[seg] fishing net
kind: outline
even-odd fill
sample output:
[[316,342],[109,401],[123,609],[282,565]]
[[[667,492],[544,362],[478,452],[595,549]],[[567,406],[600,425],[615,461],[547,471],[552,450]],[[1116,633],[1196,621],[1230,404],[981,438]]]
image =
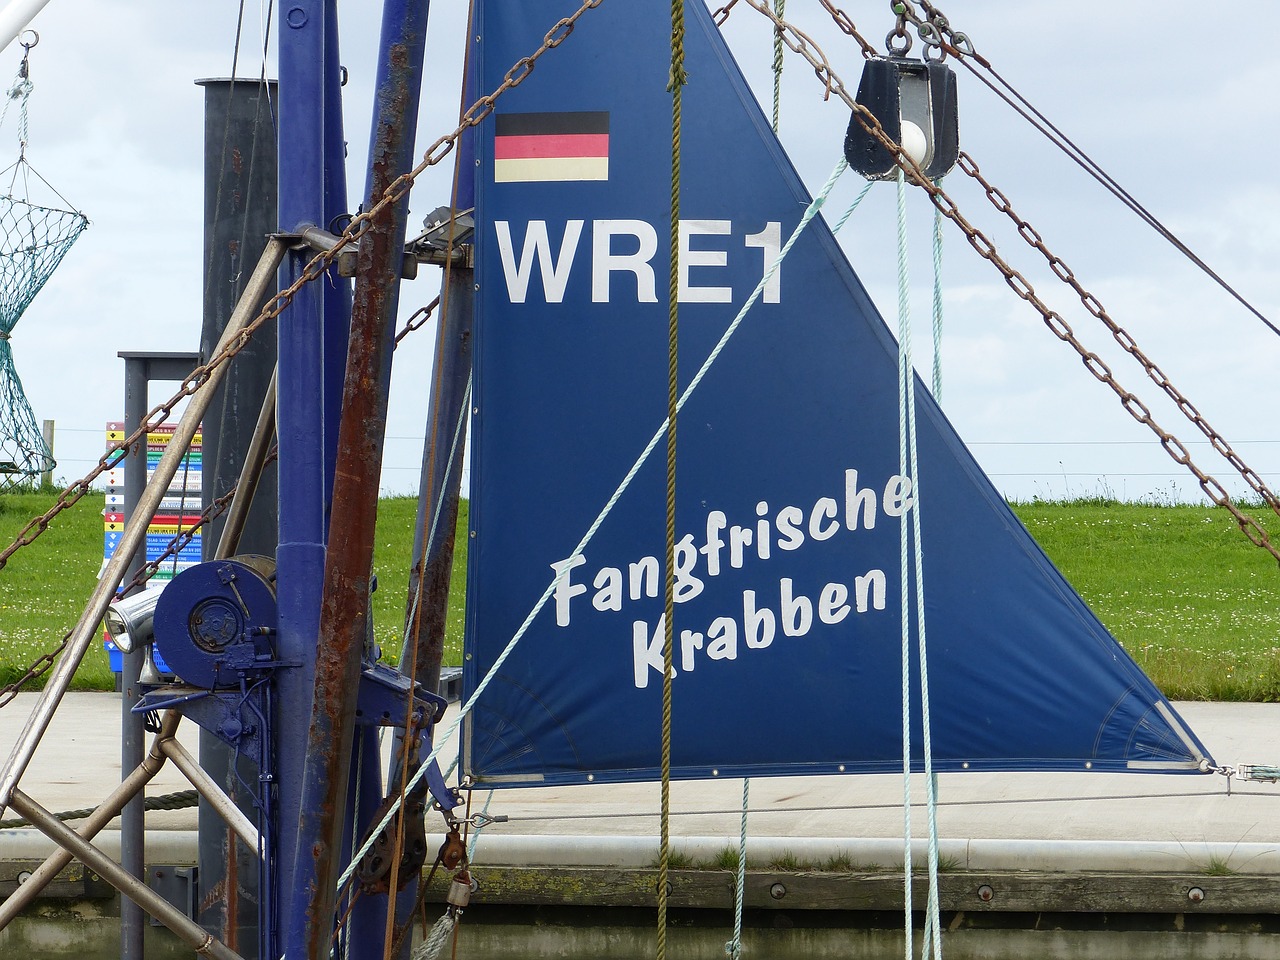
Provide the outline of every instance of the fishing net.
[[1,124],[11,102],[19,101],[19,159],[1,174],[10,174],[7,191],[0,199],[0,490],[27,484],[42,473],[51,471],[55,464],[26,396],[13,359],[11,334],[25,310],[89,222],[82,213],[32,202],[29,193],[33,176],[67,206],[66,201],[26,161],[27,127],[27,100],[32,90],[27,55],[34,43],[23,43],[24,59],[0,118]]

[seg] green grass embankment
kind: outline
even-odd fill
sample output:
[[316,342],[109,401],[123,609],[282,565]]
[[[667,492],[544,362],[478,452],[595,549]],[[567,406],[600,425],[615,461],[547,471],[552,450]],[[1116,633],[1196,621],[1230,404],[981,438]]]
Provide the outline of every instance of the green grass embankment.
[[[1177,699],[1280,701],[1280,571],[1269,555],[1246,541],[1227,512],[1211,507],[1139,505],[1096,501],[1015,503],[1014,509],[1053,560],[1118,639],[1168,696]],[[42,652],[52,649],[74,623],[93,585],[102,557],[101,495],[91,495],[73,510],[61,515],[35,545],[18,552],[0,572],[0,683],[8,683]],[[389,661],[398,659],[416,514],[416,500],[391,497],[380,503],[374,561],[380,587],[374,595],[375,635]],[[454,571],[447,622],[446,662],[460,663],[464,604],[462,575],[467,545],[465,503],[456,540],[459,562]],[[7,546],[28,519],[47,508],[53,499],[45,494],[0,494],[0,548]],[[77,689],[107,689],[113,684],[101,646],[96,644],[75,679]]]
[[1085,502],[1014,504],[1015,511],[1045,551],[1135,660],[1168,696],[1178,699],[1280,702],[1280,570],[1270,554],[1248,542],[1227,510],[1212,507],[1124,504],[1101,500]]

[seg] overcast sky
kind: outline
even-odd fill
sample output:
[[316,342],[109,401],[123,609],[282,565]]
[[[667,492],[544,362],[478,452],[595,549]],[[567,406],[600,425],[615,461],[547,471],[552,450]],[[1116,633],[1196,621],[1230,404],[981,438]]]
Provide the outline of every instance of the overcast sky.
[[[54,0],[36,20],[29,160],[93,222],[19,324],[13,342],[17,365],[38,419],[55,419],[60,478],[80,477],[102,451],[104,422],[122,416],[123,368],[117,350],[196,350],[201,311],[202,95],[194,79],[230,74],[239,3],[223,0],[195,4],[145,0],[92,3]],[[943,8],[999,71],[1269,317],[1280,318],[1273,263],[1280,246],[1280,192],[1273,174],[1279,121],[1274,88],[1277,51],[1248,41],[1257,33],[1232,6],[1171,0],[1155,8],[1091,0],[1034,4],[1004,0],[953,0]],[[1280,482],[1280,439],[1274,430],[1280,341],[960,69],[961,142],[988,175],[1205,415],[1270,482]],[[1110,493],[1127,498],[1190,499],[1195,486],[1007,286],[952,229],[945,248],[944,408],[1003,493],[1021,498]],[[1083,341],[1111,361],[1120,381],[1146,399],[1164,427],[1189,440],[1199,436],[1165,403],[1137,366],[1117,355],[1106,332],[1081,309],[1069,289],[1053,282],[966,177],[957,171],[946,183],[961,208],[1071,321]],[[804,62],[787,58],[781,138],[814,191],[838,157],[848,116],[842,104],[822,104],[822,89]],[[432,345],[428,328],[397,354],[383,485],[386,492],[412,493],[416,482]],[[345,0],[340,5],[352,197],[360,196],[380,6],[372,0]],[[896,329],[896,274],[892,187],[874,189],[842,241],[864,282]],[[453,128],[465,3],[436,1],[432,13],[420,146]],[[917,195],[912,204],[917,365],[928,377],[931,208]],[[769,99],[770,31],[758,13],[739,3],[725,31],[762,99]],[[855,89],[862,59],[814,0],[791,0],[787,15],[813,34],[846,82]],[[850,0],[843,7],[877,44],[893,24],[886,3]],[[261,53],[260,9],[250,2],[243,33],[239,73],[257,77]],[[448,199],[447,170],[415,189],[411,224]],[[438,276],[427,270],[401,296],[405,313],[436,295]],[[1199,462],[1226,482],[1227,475],[1203,442],[1188,444]],[[0,161],[17,154],[15,116],[0,131]],[[16,43],[0,53],[0,78],[14,75],[22,53]],[[830,204],[840,208],[859,187],[849,177]]]

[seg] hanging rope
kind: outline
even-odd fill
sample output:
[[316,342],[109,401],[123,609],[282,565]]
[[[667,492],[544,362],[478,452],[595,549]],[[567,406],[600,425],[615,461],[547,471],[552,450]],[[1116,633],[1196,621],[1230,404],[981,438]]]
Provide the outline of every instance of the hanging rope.
[[901,168],[897,179],[899,315],[899,438],[900,474],[911,479],[910,527],[904,514],[900,527],[900,564],[902,607],[902,717],[904,796],[904,902],[906,955],[909,960],[913,954],[911,841],[910,648],[910,600],[914,577],[921,699],[922,741],[928,826],[928,903],[921,960],[929,960],[931,946],[935,957],[941,960],[938,888],[938,844],[936,820],[936,781],[933,775],[924,599],[923,553],[920,518],[920,491],[913,366],[906,227],[906,182]]
[[[934,274],[933,297],[933,351],[932,392],[935,400],[940,404],[942,399],[942,342],[943,310],[941,277],[942,271],[943,227],[943,218],[940,210],[935,207],[933,222],[933,262]],[[937,181],[940,188],[943,181],[941,177]]]
[[733,937],[725,946],[725,951],[731,960],[739,960],[742,951],[741,936],[744,908],[745,875],[747,854],[747,833],[750,778],[744,778],[743,783],[741,825],[735,889],[735,908]]
[[[773,47],[773,60],[772,65],[774,82],[773,91],[773,103],[772,126],[775,135],[779,132],[780,118],[781,82],[784,64],[783,53],[784,48],[781,30],[775,25]],[[780,21],[785,15],[785,0],[774,0],[774,9],[775,15]]]
[[[18,160],[1,174],[10,173],[7,195],[0,197],[0,489],[26,483],[54,468],[54,460],[26,397],[14,363],[10,339],[19,318],[89,222],[82,214],[70,210],[38,205],[28,198],[31,174],[67,207],[71,206],[31,167],[25,156],[28,142],[28,101],[33,88],[29,75],[29,54],[40,38],[31,31],[32,41],[23,43],[24,56],[0,116],[2,125],[12,102],[19,102]],[[21,178],[21,196],[14,194]]]
[[452,936],[457,924],[457,916],[453,911],[449,910],[434,924],[422,943],[411,952],[411,960],[436,960],[440,955]]
[[[913,899],[911,805],[911,784],[910,644],[909,598],[910,594],[908,526],[904,518],[900,524],[901,653],[901,725],[903,781],[904,925],[906,960],[912,960],[914,954],[912,912]],[[908,475],[908,457],[906,447],[906,397],[910,387],[903,387],[904,365],[910,361],[905,355],[909,322],[909,306],[905,226],[905,182],[901,168],[898,174],[898,232],[899,362],[899,443],[900,475]]]
[[671,0],[671,62],[668,89],[672,96],[668,351],[668,396],[667,433],[664,616],[664,661],[662,701],[661,760],[661,818],[659,862],[657,959],[665,960],[669,881],[672,680],[674,659],[675,521],[677,416],[679,408],[678,355],[679,227],[681,168],[682,91],[686,81],[684,62],[684,0]]

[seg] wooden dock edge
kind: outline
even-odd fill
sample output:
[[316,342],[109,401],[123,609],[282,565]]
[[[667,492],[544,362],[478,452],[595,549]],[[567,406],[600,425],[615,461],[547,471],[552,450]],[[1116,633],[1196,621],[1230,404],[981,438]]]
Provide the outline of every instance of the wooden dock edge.
[[[1188,873],[1143,874],[1111,872],[950,871],[940,874],[940,899],[942,911],[978,913],[1026,912],[1186,914],[1280,914],[1280,878],[1264,875],[1233,874],[1220,876]],[[488,904],[548,907],[649,907],[657,905],[657,868],[644,870],[589,867],[476,867],[472,870],[479,886],[472,899],[473,906]],[[867,911],[902,910],[903,878],[893,872],[861,873],[764,871],[747,872],[743,906],[754,911]],[[672,870],[670,874],[672,908],[734,909],[736,874],[727,870]],[[927,888],[924,875],[917,875],[913,888],[914,908],[924,909]],[[438,875],[427,899],[443,903],[447,886]]]

